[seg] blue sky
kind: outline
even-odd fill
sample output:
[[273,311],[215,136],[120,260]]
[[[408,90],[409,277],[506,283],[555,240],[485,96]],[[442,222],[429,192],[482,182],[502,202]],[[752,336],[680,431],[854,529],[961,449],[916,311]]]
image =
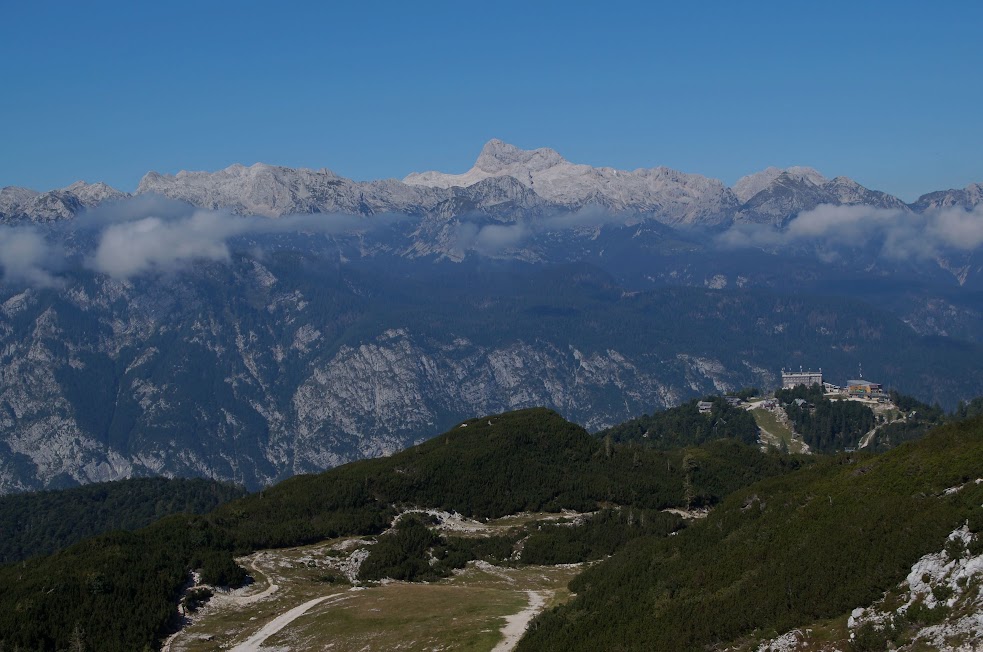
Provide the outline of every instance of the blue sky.
[[483,143],[494,136],[526,148],[550,146],[572,161],[630,169],[663,165],[720,178],[728,183],[766,166],[812,165],[828,176],[843,175],[910,200],[927,191],[983,181],[983,46],[979,42],[983,3],[831,2],[818,3],[672,2],[460,2],[258,3],[188,2],[50,3],[4,3],[0,44],[0,186],[59,187],[81,178],[132,190],[146,170],[217,169],[236,162],[327,168],[356,179],[394,177],[429,169],[460,173],[469,168]]

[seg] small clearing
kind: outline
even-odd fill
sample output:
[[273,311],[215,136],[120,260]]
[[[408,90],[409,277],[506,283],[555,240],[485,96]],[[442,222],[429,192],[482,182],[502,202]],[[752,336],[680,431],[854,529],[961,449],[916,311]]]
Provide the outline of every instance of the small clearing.
[[783,409],[779,407],[772,410],[758,407],[750,410],[761,432],[761,439],[766,446],[780,447],[783,442],[791,453],[809,453],[809,447],[794,432]]

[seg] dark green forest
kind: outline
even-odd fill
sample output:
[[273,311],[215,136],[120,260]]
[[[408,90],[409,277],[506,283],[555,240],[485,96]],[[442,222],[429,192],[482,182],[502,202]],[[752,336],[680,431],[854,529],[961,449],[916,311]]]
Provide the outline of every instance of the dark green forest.
[[242,497],[246,492],[241,488],[204,479],[139,478],[90,485],[64,490],[8,495],[0,497],[0,564],[18,561],[34,556],[48,554],[92,536],[114,530],[137,530],[163,517],[177,513],[203,514],[230,500]]
[[[825,398],[821,387],[817,385],[807,387],[801,385],[792,389],[783,389],[776,391],[775,397],[785,405],[785,410],[797,431],[813,451],[829,453],[848,448],[856,448],[865,434],[874,428],[876,421],[873,411],[865,405],[856,401],[840,400],[832,400]],[[807,402],[803,405],[797,404],[796,399]]]
[[[902,443],[920,438],[932,428],[951,420],[959,420],[973,415],[972,406],[978,404],[979,398],[968,404],[962,403],[953,414],[947,415],[940,406],[927,404],[913,397],[891,390],[889,394],[890,401],[899,409],[902,419],[885,424],[883,414],[879,419],[869,407],[859,402],[825,397],[822,387],[800,385],[794,388],[776,390],[775,396],[783,405],[796,430],[814,452],[831,453],[857,447],[865,435],[877,427],[865,449],[873,451],[885,451]],[[803,406],[797,400],[806,401]]]
[[359,576],[360,581],[372,581],[386,578],[408,581],[431,581],[450,576],[454,569],[463,568],[468,561],[478,559],[500,565],[532,564],[551,565],[593,561],[613,554],[631,540],[645,536],[667,536],[686,526],[682,517],[664,511],[627,507],[602,509],[575,522],[564,519],[536,521],[522,527],[514,528],[509,534],[490,537],[476,537],[441,535],[430,529],[427,519],[414,514],[401,518],[392,530],[381,536],[360,569]]
[[609,437],[615,442],[635,442],[663,450],[702,444],[715,439],[731,438],[753,446],[758,441],[759,430],[753,416],[745,409],[730,406],[722,397],[711,397],[713,408],[709,414],[701,414],[697,408],[698,400],[693,400],[679,406],[636,418],[599,432],[597,436],[603,439]]
[[[950,531],[968,521],[974,531],[983,526],[983,486],[972,482],[983,468],[983,417],[940,427],[922,439],[879,455],[856,453],[827,458],[807,468],[741,489],[722,502],[705,521],[692,525],[672,537],[644,537],[630,542],[617,554],[587,570],[571,583],[577,599],[537,617],[518,650],[703,650],[756,633],[770,635],[849,612],[855,606],[869,604],[906,576],[912,563],[926,553],[940,549]],[[961,491],[945,494],[946,488],[965,485]]]

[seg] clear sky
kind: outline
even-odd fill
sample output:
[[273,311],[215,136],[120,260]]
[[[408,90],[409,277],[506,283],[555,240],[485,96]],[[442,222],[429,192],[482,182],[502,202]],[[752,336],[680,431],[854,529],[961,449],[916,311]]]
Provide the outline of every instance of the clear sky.
[[828,176],[843,175],[910,200],[925,192],[983,181],[983,2],[532,2],[74,2],[17,2],[5,1],[0,22],[0,186],[21,185],[44,190],[85,178],[132,191],[145,171],[215,170],[237,162],[327,168],[354,179],[401,177],[414,170],[466,171],[485,141],[495,136],[524,148],[551,146],[572,161],[630,169],[662,165],[719,178],[728,183],[766,166],[811,165]]

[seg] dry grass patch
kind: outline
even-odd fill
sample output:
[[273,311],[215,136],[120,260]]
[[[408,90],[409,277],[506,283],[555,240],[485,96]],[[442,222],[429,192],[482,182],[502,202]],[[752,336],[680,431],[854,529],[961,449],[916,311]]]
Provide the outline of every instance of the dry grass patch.
[[[501,629],[507,617],[528,607],[528,590],[545,592],[547,609],[571,598],[566,584],[583,569],[580,565],[508,568],[477,562],[443,581],[428,584],[395,582],[352,588],[347,585],[330,585],[320,580],[328,558],[336,556],[339,540],[310,546],[257,553],[246,560],[262,575],[248,592],[253,595],[275,583],[278,588],[261,601],[237,603],[232,596],[220,596],[204,610],[199,618],[176,637],[170,652],[215,652],[232,649],[277,617],[309,600],[323,596],[339,596],[316,606],[264,641],[264,650],[491,650],[501,639]],[[509,523],[495,524],[501,527],[515,526],[513,518]],[[527,515],[533,521],[544,515]]]

